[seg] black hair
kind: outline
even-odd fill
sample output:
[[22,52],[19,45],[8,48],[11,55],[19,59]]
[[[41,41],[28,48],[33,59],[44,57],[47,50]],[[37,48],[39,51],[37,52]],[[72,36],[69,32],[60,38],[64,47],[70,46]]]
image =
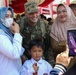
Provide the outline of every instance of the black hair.
[[7,9],[11,11],[11,8],[9,8]]
[[13,12],[12,8],[8,8],[9,11],[11,11],[12,15],[13,18]]
[[64,6],[65,8],[64,4],[60,4],[57,6],[57,10],[60,6]]
[[51,21],[52,19],[53,18],[48,18],[47,21]]
[[29,44],[29,50],[31,50],[33,46],[41,47],[44,51],[44,44],[41,39],[34,39],[30,41]]
[[40,14],[40,17],[43,18],[45,16],[42,14]]
[[64,6],[64,4],[60,4],[56,7]]
[[10,10],[12,13],[12,9],[10,8],[7,9]]
[[64,4],[59,4],[57,7],[57,11],[58,13],[58,9],[61,5],[62,6],[65,8]]
[[76,4],[70,4],[69,6],[71,9],[76,8]]

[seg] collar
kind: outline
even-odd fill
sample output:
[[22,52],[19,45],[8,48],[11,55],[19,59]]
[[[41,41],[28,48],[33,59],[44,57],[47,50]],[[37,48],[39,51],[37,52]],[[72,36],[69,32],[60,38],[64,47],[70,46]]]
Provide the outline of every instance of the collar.
[[37,61],[32,58],[31,57],[31,61],[34,65],[34,63],[41,64],[42,64],[43,60],[41,57],[39,61]]

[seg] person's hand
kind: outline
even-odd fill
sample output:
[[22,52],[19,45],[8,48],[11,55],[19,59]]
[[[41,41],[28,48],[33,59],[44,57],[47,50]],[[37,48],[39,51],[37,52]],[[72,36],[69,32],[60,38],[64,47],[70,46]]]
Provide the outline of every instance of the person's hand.
[[36,73],[38,71],[39,67],[38,67],[36,62],[35,64],[34,62],[33,67]]
[[57,55],[56,59],[56,63],[58,63],[64,65],[66,67],[68,67],[69,63],[70,63],[71,57],[67,56],[69,55],[69,50],[67,44],[66,46],[66,50],[63,52]]
[[15,22],[14,21],[10,28],[11,32],[14,34],[15,33],[19,33],[20,29],[19,25]]

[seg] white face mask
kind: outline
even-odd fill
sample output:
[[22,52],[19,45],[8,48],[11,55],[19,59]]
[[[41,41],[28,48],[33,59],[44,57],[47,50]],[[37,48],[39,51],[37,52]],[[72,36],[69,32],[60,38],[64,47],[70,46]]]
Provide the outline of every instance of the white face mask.
[[5,26],[8,28],[10,28],[13,22],[13,18],[8,18],[6,19],[5,20]]

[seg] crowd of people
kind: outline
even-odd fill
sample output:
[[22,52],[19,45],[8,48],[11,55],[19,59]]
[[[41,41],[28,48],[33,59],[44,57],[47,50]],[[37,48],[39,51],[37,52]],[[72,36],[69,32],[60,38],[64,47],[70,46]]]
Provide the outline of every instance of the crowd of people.
[[[55,20],[54,20],[51,18],[46,19],[46,18],[42,13],[40,16],[39,12],[38,5],[36,2],[26,2],[24,6],[25,10],[25,14],[21,15],[23,16],[17,15],[16,19],[14,19],[14,12],[12,8],[10,7],[1,7],[0,10],[0,75],[66,75],[70,71],[71,73],[70,68],[76,61],[76,58],[74,57],[69,57],[69,49],[67,43],[67,30],[71,28],[75,28],[76,26],[76,15],[75,10],[76,12],[75,4],[71,4],[68,6],[63,4],[59,4],[57,7],[57,16]],[[70,74],[72,75],[72,73],[69,74],[70,75]],[[74,73],[73,75],[75,75]],[[67,70],[68,68],[68,71]]]

